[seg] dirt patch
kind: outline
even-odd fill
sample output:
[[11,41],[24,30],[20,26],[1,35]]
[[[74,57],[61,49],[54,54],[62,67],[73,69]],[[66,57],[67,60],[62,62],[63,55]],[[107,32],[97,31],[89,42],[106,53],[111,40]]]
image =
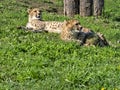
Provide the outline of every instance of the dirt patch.
[[42,1],[34,0],[17,0],[18,3],[22,3],[25,7],[29,8],[33,7],[31,8],[36,7],[37,7],[44,11],[50,12],[53,13],[63,14],[63,7],[61,3],[60,4],[55,2],[58,2],[55,0],[40,0]]

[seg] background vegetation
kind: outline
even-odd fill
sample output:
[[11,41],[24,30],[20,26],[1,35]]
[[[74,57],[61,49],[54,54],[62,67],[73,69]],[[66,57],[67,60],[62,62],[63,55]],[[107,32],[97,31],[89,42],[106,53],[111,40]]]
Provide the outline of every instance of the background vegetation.
[[[83,26],[90,28],[96,31],[103,33],[108,40],[112,46],[103,48],[97,47],[88,47],[80,46],[73,42],[65,42],[60,39],[58,34],[48,33],[35,33],[23,31],[16,28],[18,26],[25,25],[27,21],[27,15],[26,11],[28,7],[41,7],[44,11],[43,16],[43,20],[59,21],[63,21],[70,18],[62,16],[62,9],[63,7],[62,0],[0,0],[0,90],[120,90],[120,43],[116,43],[120,38],[120,0],[105,0],[105,8],[103,16],[97,18],[95,17],[81,17],[77,14],[74,18],[80,21]],[[54,13],[50,12],[54,11]]]

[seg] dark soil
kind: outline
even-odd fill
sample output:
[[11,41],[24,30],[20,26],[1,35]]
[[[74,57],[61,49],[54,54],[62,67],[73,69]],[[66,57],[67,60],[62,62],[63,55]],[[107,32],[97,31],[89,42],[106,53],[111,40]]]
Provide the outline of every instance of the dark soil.
[[36,7],[41,9],[41,10],[53,13],[63,14],[63,5],[60,4],[62,3],[60,3],[55,0],[17,0],[18,3],[21,3],[24,7],[28,8],[32,8]]

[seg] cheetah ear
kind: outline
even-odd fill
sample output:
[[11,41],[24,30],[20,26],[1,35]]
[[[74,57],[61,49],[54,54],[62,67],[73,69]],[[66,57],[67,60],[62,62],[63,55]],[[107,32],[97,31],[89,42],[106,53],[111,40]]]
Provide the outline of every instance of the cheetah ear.
[[64,24],[67,25],[69,22],[66,20],[64,20]]
[[28,8],[27,11],[27,13],[30,13],[32,9],[33,8]]
[[64,24],[65,23],[68,21],[64,20]]

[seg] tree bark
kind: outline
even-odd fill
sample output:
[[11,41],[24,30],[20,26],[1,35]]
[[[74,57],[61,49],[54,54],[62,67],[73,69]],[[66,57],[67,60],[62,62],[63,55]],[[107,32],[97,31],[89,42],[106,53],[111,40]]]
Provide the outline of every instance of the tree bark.
[[103,14],[102,13],[104,6],[104,0],[94,0],[94,14],[95,16],[99,16]]
[[79,0],[64,0],[64,15],[66,16],[73,17],[74,15],[79,13]]
[[83,16],[91,16],[92,14],[92,10],[93,0],[80,0],[80,8],[79,6],[80,10],[80,15]]

